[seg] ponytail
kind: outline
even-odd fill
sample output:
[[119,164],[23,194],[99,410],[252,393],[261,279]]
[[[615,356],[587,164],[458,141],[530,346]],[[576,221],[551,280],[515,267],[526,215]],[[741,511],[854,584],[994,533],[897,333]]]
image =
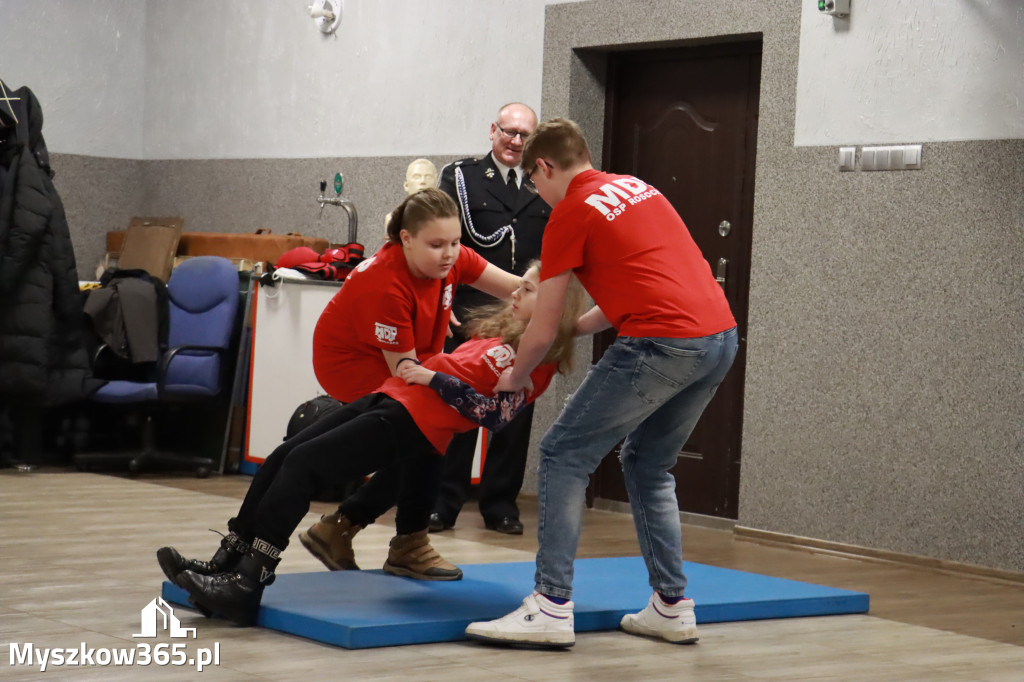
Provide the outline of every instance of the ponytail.
[[427,188],[412,194],[408,195],[402,203],[391,212],[387,228],[388,241],[395,244],[401,244],[401,233],[403,229],[415,236],[423,225],[430,220],[458,216],[458,208],[453,199],[446,193],[436,188]]
[[386,229],[388,241],[395,244],[400,244],[400,234],[402,229],[404,210],[408,200],[404,201],[390,213]]

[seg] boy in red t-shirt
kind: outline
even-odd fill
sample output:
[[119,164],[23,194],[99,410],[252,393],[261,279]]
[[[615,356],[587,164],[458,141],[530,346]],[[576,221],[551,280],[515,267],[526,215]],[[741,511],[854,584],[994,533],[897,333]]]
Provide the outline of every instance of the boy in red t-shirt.
[[515,366],[500,379],[496,391],[514,391],[530,385],[530,374],[551,344],[571,273],[575,273],[597,305],[579,319],[578,334],[592,334],[613,326],[620,335],[583,381],[542,441],[539,469],[539,546],[534,590],[519,609],[495,621],[471,623],[466,632],[470,638],[490,642],[562,647],[574,645],[572,577],[588,480],[606,454],[624,437],[620,458],[640,545],[654,591],[645,610],[624,616],[620,625],[626,631],[679,643],[698,641],[692,601],[684,598],[681,533],[674,479],[670,472],[685,441],[733,362],[737,347],[736,324],[722,291],[680,217],[659,190],[636,178],[594,171],[584,136],[574,122],[555,118],[539,126],[526,142],[522,162],[543,199],[553,207],[543,240],[541,284],[534,315],[523,336]]

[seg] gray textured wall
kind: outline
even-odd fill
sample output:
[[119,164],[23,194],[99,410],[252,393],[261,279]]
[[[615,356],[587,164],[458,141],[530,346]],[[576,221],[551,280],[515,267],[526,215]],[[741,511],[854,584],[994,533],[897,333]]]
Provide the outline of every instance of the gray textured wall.
[[580,120],[598,157],[603,123],[603,52],[610,49],[652,47],[720,36],[762,33],[763,46],[739,524],[754,528],[1019,571],[1024,569],[1024,459],[1021,416],[1024,412],[1024,274],[1024,141],[926,143],[923,171],[839,174],[836,147],[793,147],[800,11],[796,3],[649,2],[624,20],[620,3],[600,1],[547,9],[542,118],[565,114]]
[[[295,232],[309,236],[324,237],[337,244],[347,241],[347,217],[341,208],[327,205],[322,212],[316,200],[321,179],[328,181],[327,195],[334,196],[333,177],[339,170],[344,176],[343,196],[352,199],[358,212],[359,239],[371,254],[384,243],[383,217],[406,196],[402,186],[408,164],[416,157],[214,160],[167,160],[133,161],[54,153],[51,163],[57,172],[56,183],[68,212],[81,278],[86,278],[104,257],[106,230],[125,228],[132,216],[179,216],[185,219],[184,230],[211,232],[253,232],[259,228],[269,228],[275,233]],[[455,157],[438,155],[430,158],[439,169]],[[483,127],[480,155],[487,149],[486,131]]]
[[80,280],[93,279],[98,265],[102,262],[105,252],[105,235],[108,230],[126,228],[131,217],[145,214],[143,170],[145,163],[140,161],[55,153],[50,155],[50,163],[55,173],[54,183],[64,205],[73,242]]

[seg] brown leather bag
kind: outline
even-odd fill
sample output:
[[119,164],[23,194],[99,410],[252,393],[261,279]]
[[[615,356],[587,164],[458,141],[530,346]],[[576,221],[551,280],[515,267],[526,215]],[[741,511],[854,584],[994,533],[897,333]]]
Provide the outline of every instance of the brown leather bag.
[[[270,229],[262,228],[251,234],[203,232],[182,232],[178,245],[177,255],[182,256],[215,255],[231,259],[245,259],[256,261],[275,263],[283,253],[299,246],[306,246],[321,254],[329,247],[329,240],[325,238],[308,237],[291,233],[280,235],[273,234]],[[119,252],[124,239],[125,231],[109,231],[107,235],[107,251]]]

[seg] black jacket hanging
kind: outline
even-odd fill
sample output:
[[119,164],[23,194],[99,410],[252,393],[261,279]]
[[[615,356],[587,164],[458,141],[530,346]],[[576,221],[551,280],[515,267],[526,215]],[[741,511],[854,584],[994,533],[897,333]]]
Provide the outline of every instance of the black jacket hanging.
[[5,133],[0,142],[0,165],[6,170],[0,200],[0,402],[21,405],[58,405],[86,397],[102,383],[93,378],[83,332],[83,298],[79,291],[76,261],[63,206],[54,186],[42,129],[42,110],[31,89],[24,87],[12,92],[0,81],[8,107],[0,107]]

